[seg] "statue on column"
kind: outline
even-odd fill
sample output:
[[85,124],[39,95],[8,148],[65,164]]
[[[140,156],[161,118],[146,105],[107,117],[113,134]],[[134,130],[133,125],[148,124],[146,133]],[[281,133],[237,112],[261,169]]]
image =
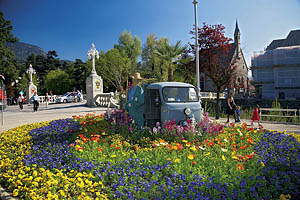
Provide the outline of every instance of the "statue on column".
[[29,103],[31,102],[31,98],[36,91],[37,93],[37,85],[36,87],[33,83],[32,76],[34,74],[36,74],[36,72],[33,68],[31,64],[30,65],[27,71],[26,71],[29,75],[30,76],[30,80],[29,84],[27,88],[27,95],[26,93],[27,102]]

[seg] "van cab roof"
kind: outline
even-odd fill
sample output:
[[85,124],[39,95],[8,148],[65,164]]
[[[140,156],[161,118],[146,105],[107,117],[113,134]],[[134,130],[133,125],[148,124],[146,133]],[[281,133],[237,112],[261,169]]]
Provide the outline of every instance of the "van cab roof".
[[187,83],[177,82],[156,82],[158,83],[153,83],[147,86],[147,89],[160,89],[164,87],[195,87],[192,85]]

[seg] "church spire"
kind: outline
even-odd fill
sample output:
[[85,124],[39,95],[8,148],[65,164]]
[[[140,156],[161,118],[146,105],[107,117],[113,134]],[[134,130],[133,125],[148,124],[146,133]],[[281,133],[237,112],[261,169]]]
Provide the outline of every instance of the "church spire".
[[236,45],[240,45],[240,31],[238,26],[238,22],[236,18],[236,25],[234,35],[234,42]]

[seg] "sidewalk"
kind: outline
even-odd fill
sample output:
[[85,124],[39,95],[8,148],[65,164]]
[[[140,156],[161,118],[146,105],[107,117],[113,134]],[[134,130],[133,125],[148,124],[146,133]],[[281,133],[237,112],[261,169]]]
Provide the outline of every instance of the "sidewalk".
[[23,111],[19,110],[19,106],[11,106],[7,107],[4,111],[4,125],[2,125],[2,114],[0,111],[0,133],[7,130],[20,126],[24,124],[28,124],[32,123],[52,120],[57,119],[72,118],[73,115],[85,115],[89,113],[101,114],[105,112],[107,108],[103,107],[98,107],[92,108],[88,107],[83,103],[63,103],[59,104],[50,104],[47,109],[45,104],[41,104],[37,112],[33,112],[33,108],[32,105],[24,105]]
[[[289,133],[295,133],[300,134],[300,124],[294,124],[270,122],[271,121],[265,121],[261,122],[261,126],[262,125],[264,129],[280,131],[285,131]],[[254,126],[251,126],[251,122],[253,121],[246,119],[241,119],[241,123],[245,123],[250,127],[258,128],[258,126],[257,122],[254,122]],[[226,123],[227,121],[227,119],[225,118],[220,118],[220,120],[222,123]],[[231,118],[230,121],[233,122],[235,121]]]

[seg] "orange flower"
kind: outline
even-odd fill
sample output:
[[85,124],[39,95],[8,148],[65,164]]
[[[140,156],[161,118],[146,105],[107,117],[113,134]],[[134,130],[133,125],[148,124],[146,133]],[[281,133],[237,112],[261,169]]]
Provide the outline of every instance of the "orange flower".
[[235,149],[234,147],[234,151],[237,151],[236,147]]
[[112,148],[116,146],[112,144],[111,146],[110,144],[110,148]]
[[241,146],[240,149],[245,149],[246,147],[245,146]]
[[236,147],[236,144],[232,144],[232,147]]
[[171,159],[172,158],[167,158],[166,160],[170,161]]
[[137,146],[135,146],[134,149],[136,151],[140,148]]
[[243,166],[240,164],[238,164],[237,167],[238,170],[243,170]]
[[173,145],[172,150],[178,150],[179,149],[178,146],[174,146]]
[[103,152],[103,148],[99,147],[96,149],[101,152]]
[[251,138],[250,137],[247,141],[251,144],[255,143],[253,142],[255,141]]
[[194,161],[193,160],[192,165],[196,165],[196,161]]
[[214,143],[215,142],[210,142],[206,145],[209,147],[213,145]]
[[188,142],[186,144],[187,147],[191,146],[191,144],[192,143]]

